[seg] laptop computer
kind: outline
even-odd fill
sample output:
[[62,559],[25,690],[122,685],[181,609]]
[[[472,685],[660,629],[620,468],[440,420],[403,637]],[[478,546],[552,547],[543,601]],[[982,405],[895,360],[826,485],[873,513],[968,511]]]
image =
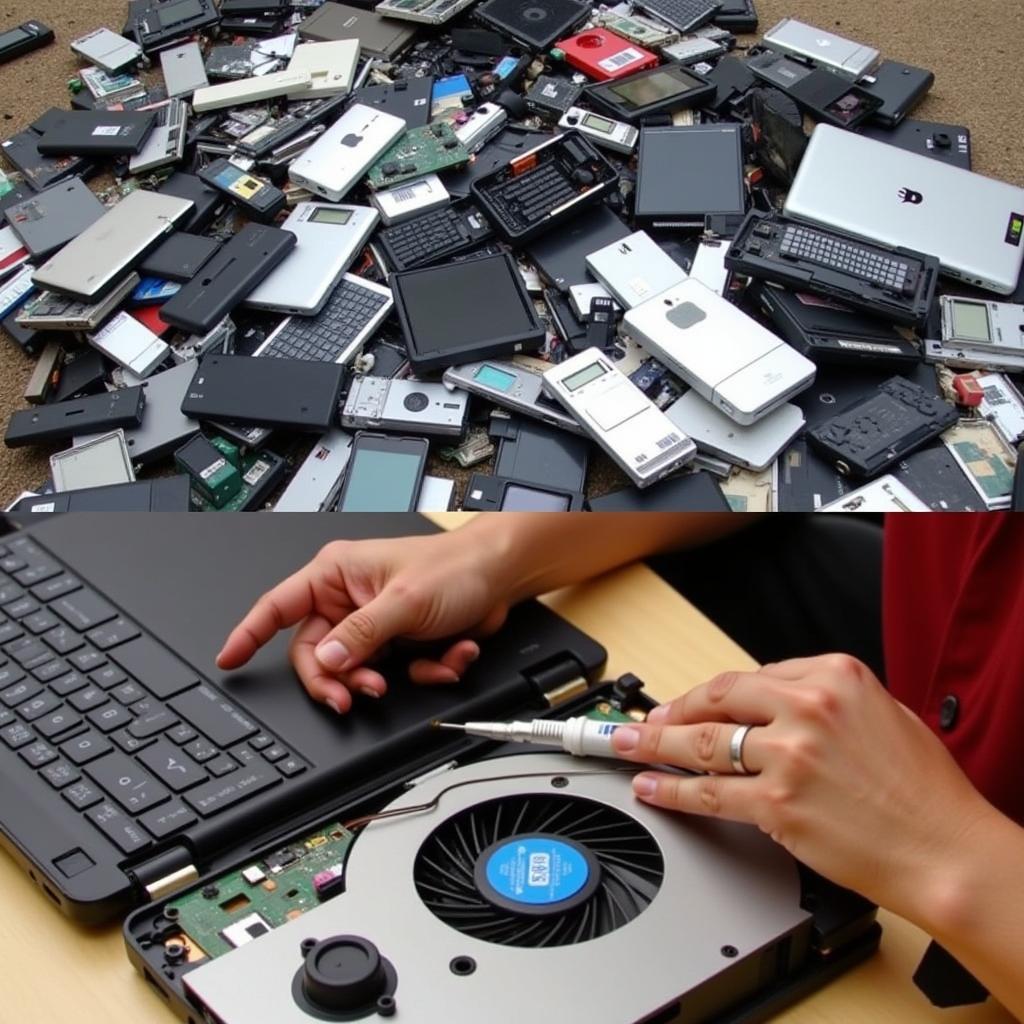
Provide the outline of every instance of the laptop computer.
[[294,829],[327,800],[379,783],[390,771],[437,758],[447,742],[428,724],[435,718],[461,721],[513,716],[544,703],[543,694],[574,680],[592,681],[605,661],[602,647],[535,601],[518,606],[458,687],[416,687],[407,683],[401,653],[382,667],[393,686],[388,697],[342,718],[308,698],[287,661],[287,632],[274,639],[241,671],[225,674],[214,668],[214,658],[228,632],[258,595],[299,567],[330,540],[431,533],[435,528],[419,517],[305,515],[288,526],[280,517],[112,516],[85,514],[36,520],[0,538],[0,639],[6,659],[0,670],[0,841],[64,913],[86,923],[101,923],[193,880],[223,858],[253,842]]
[[1024,190],[999,181],[827,125],[819,125],[815,130],[786,201],[786,215],[847,232],[872,241],[909,248],[938,257],[945,274],[1003,295],[1013,293],[1024,264]]

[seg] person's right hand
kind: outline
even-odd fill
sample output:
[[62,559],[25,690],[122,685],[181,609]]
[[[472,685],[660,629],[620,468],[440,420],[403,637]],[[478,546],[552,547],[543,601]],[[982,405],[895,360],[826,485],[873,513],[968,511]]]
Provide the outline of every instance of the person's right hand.
[[455,638],[437,660],[418,658],[408,666],[411,680],[424,684],[456,682],[480,653],[474,637],[497,631],[507,615],[508,602],[499,580],[498,561],[460,532],[453,534],[366,541],[336,541],[325,546],[308,564],[262,596],[230,634],[217,658],[218,667],[227,671],[242,666],[279,631],[298,624],[289,648],[293,665],[310,695],[341,714],[352,707],[352,691],[379,698],[387,689],[385,678],[369,664],[388,642],[399,637],[422,641]]

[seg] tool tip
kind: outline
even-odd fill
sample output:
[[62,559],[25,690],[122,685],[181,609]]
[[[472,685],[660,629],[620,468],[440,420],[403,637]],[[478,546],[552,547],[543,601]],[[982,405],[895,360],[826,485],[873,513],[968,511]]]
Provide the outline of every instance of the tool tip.
[[430,723],[434,728],[460,730],[460,731],[465,731],[465,726],[464,725],[439,721],[435,719]]

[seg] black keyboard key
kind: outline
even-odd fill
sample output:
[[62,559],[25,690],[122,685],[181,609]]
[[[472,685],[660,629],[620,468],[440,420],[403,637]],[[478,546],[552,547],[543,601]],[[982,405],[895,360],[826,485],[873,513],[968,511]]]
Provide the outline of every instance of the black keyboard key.
[[31,591],[34,597],[39,601],[47,602],[80,589],[82,585],[78,579],[66,573],[51,578],[46,581],[32,586]]
[[112,796],[125,810],[137,814],[164,801],[169,795],[168,790],[147,770],[135,760],[118,751],[113,751],[85,766],[85,773]]
[[238,708],[210,686],[204,684],[169,703],[174,711],[217,745],[229,746],[257,732],[258,726]]
[[80,780],[62,791],[62,797],[78,810],[83,810],[101,801],[104,797],[103,793],[86,780]]
[[35,738],[34,733],[23,723],[19,722],[15,722],[10,725],[0,730],[0,738],[6,745],[12,749],[18,749],[33,741]]
[[69,659],[76,668],[83,672],[89,672],[106,663],[106,657],[94,649],[87,647],[70,654]]
[[0,604],[5,606],[14,601],[21,599],[25,594],[25,589],[12,582],[5,582],[0,585]]
[[142,739],[135,737],[129,732],[127,728],[123,728],[111,734],[111,738],[121,749],[127,753],[133,753],[146,747],[154,741],[154,737]]
[[25,678],[25,673],[17,666],[13,664],[9,664],[0,669],[0,691],[4,690]]
[[56,658],[32,669],[32,674],[39,682],[48,683],[56,679],[70,671],[70,665],[62,659]]
[[0,707],[0,727],[4,727],[15,721],[15,717],[12,711],[5,708]]
[[3,607],[5,613],[13,619],[20,620],[25,618],[40,610],[40,605],[34,599],[27,595]]
[[199,677],[184,663],[148,637],[140,637],[121,646],[111,652],[111,659],[159,698],[165,699],[180,693],[199,682]]
[[83,718],[71,709],[65,706],[36,721],[33,725],[39,733],[48,739],[52,739],[69,731],[82,723]]
[[110,691],[113,697],[125,706],[129,706],[138,701],[145,699],[146,695],[144,691],[133,681],[129,681],[121,685]]
[[47,610],[41,610],[24,618],[21,623],[27,630],[33,634],[38,635],[43,634],[54,627],[59,625],[58,619]]
[[144,739],[155,735],[174,725],[177,721],[177,716],[166,709],[159,709],[137,719],[129,728],[129,732],[137,738]]
[[74,766],[63,760],[58,760],[43,768],[41,773],[54,789],[60,789],[77,781],[81,778],[80,774]]
[[61,752],[78,766],[89,762],[113,749],[107,738],[91,730],[68,741],[61,745]]
[[166,735],[175,743],[180,745],[193,741],[197,736],[197,732],[185,723],[180,723],[167,731]]
[[79,690],[88,685],[88,681],[86,677],[77,671],[72,671],[65,675],[60,677],[50,682],[49,685],[50,690],[61,696],[66,696]]
[[288,751],[280,745],[276,744],[271,747],[266,749],[263,753],[264,758],[272,763],[274,763],[288,756]]
[[104,599],[91,590],[83,588],[72,593],[62,596],[50,605],[51,609],[72,627],[82,632],[93,628],[117,617],[117,610]]
[[26,563],[21,558],[8,554],[0,559],[0,569],[5,573],[9,573],[17,571],[25,567]]
[[108,664],[102,668],[90,673],[89,677],[91,681],[105,690],[123,683],[128,679],[125,673],[115,666]]
[[131,713],[121,705],[116,703],[110,703],[106,706],[96,708],[89,712],[87,716],[91,724],[103,732],[107,733],[128,725],[134,720]]
[[197,820],[196,815],[183,804],[175,800],[142,815],[139,820],[144,827],[158,839],[188,826]]
[[61,624],[43,634],[42,638],[57,654],[66,654],[81,648],[84,644],[84,640],[68,626]]
[[275,767],[286,777],[293,777],[306,770],[306,765],[295,757],[291,756],[277,763]]
[[150,841],[148,835],[142,827],[124,815],[109,800],[104,802],[86,811],[85,815],[125,854],[130,854],[143,847]]
[[9,686],[0,693],[0,700],[8,707],[13,708],[41,692],[42,688],[35,680],[24,678]]
[[0,644],[4,644],[23,635],[23,631],[16,622],[9,621],[5,621],[0,624]]
[[34,638],[24,637],[7,646],[6,652],[25,669],[30,669],[47,661],[53,660],[55,656],[49,648]]
[[25,721],[30,722],[54,711],[61,705],[60,698],[48,691],[44,692],[19,706],[16,710],[20,717]]
[[216,756],[219,752],[217,748],[211,744],[203,737],[199,737],[194,741],[190,742],[185,745],[184,750],[194,759],[198,762],[203,763]]
[[222,755],[207,762],[204,766],[210,774],[216,777],[221,777],[228,774],[237,767],[235,761],[230,757],[226,755]]
[[250,747],[245,744],[240,744],[229,751],[230,755],[241,764],[250,764],[257,760],[257,754]]
[[86,634],[88,640],[101,650],[105,651],[118,645],[134,639],[140,635],[140,631],[136,625],[123,617],[120,617],[93,630]]
[[165,739],[161,739],[140,754],[139,760],[144,764],[164,783],[177,793],[208,779],[207,772],[202,769],[183,751]]
[[265,733],[260,733],[249,741],[251,747],[256,751],[260,751],[273,744],[274,742],[273,738]]
[[57,759],[58,755],[56,751],[43,741],[39,740],[21,749],[18,754],[32,767],[39,768]]
[[258,793],[281,782],[281,776],[267,766],[250,766],[242,768],[231,774],[218,779],[214,779],[186,793],[183,800],[204,817],[208,817],[221,812]]
[[41,557],[25,567],[13,573],[14,579],[22,585],[28,587],[42,582],[58,575],[63,571],[59,565],[45,557]]
[[69,698],[69,702],[78,711],[85,712],[108,702],[109,696],[97,686],[90,686],[73,694]]

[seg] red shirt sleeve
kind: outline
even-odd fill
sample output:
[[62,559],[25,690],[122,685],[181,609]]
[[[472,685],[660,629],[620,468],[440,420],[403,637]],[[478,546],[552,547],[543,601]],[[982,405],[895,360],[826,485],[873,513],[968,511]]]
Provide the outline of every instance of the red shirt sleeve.
[[886,520],[883,578],[883,623],[887,680],[891,693],[921,717],[945,743],[978,789],[1005,813],[1024,825],[1024,515],[1012,514],[891,514]]

